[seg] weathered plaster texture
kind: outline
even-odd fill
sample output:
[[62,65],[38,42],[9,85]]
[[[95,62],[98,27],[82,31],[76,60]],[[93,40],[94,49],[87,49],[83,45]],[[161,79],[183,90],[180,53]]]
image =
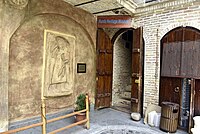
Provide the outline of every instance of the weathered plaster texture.
[[[90,51],[95,51],[91,49],[92,45],[90,41],[87,37],[85,31],[76,23],[72,20],[66,17],[52,14],[46,14],[42,15],[38,15],[27,21],[16,31],[11,40],[10,47],[10,68],[9,75],[10,79],[9,90],[9,111],[14,111],[9,114],[11,119],[19,118],[17,117],[23,118],[29,115],[36,115],[40,113],[40,96],[43,60],[43,48],[44,28],[69,34],[70,35],[74,35],[76,38],[75,63],[79,62],[83,62],[87,64],[87,74],[80,75],[76,74],[75,85],[75,94],[66,97],[47,99],[47,108],[49,107],[56,108],[69,106],[73,105],[75,101],[74,98],[80,92],[87,92],[91,93],[92,88],[90,86],[94,85],[94,76],[95,72],[94,63],[94,54]],[[73,70],[76,72],[76,69]],[[81,90],[80,85],[82,88]]]
[[57,14],[62,15],[68,17],[72,19],[78,23],[88,32],[87,34],[91,36],[87,37],[92,39],[90,40],[94,42],[93,47],[95,47],[96,36],[96,32],[93,31],[96,31],[96,17],[84,10],[77,8],[75,8],[69,4],[61,0],[31,0],[29,3],[29,12],[27,12],[29,15],[30,16],[34,15],[50,13],[51,14]]
[[[1,91],[3,95],[0,96],[0,113],[2,113],[2,116],[0,116],[0,130],[1,128],[3,132],[5,128],[5,130],[7,129],[8,121],[8,102],[7,104],[8,100],[7,102],[8,95],[6,91],[8,91],[2,87],[2,73],[1,72],[0,79],[1,81],[0,87],[0,91]],[[3,0],[1,0],[0,3],[0,32],[1,30],[2,31],[3,15]],[[0,58],[1,56],[0,65],[0,71],[1,69],[0,73],[1,71],[2,72],[2,38],[3,33],[1,32],[0,33]]]
[[[61,0],[30,0],[27,7],[20,8],[7,3],[3,7],[3,1],[0,1],[0,16],[2,23],[0,23],[1,33],[0,39],[1,47],[0,46],[1,54],[0,78],[1,86],[0,102],[1,108],[5,106],[4,114],[1,113],[0,120],[8,121],[8,112],[9,114],[9,121],[15,121],[20,119],[27,118],[40,114],[41,108],[41,100],[40,102],[41,94],[42,74],[43,58],[43,52],[44,30],[47,29],[71,35],[76,37],[75,48],[75,65],[74,69],[75,75],[74,81],[75,85],[73,94],[68,96],[51,98],[47,99],[47,112],[55,112],[61,109],[73,106],[77,95],[81,93],[89,93],[92,101],[94,100],[95,80],[96,65],[95,60],[96,24],[96,19],[93,15],[82,10],[75,8]],[[85,74],[76,74],[76,63],[87,63],[87,70]]]
[[0,3],[0,32],[0,55],[1,59],[0,66],[0,90],[1,91],[0,98],[0,128],[4,129],[5,131],[8,127],[7,128],[8,122],[8,77],[9,59],[9,42],[10,38],[14,32],[20,24],[24,18],[25,14],[26,6],[22,7],[24,8],[18,8],[22,6],[21,5],[15,6],[11,6],[11,4],[6,1],[1,0]]
[[106,32],[110,39],[112,39],[114,35],[115,35],[118,30],[120,30],[120,28],[104,28],[105,33]]

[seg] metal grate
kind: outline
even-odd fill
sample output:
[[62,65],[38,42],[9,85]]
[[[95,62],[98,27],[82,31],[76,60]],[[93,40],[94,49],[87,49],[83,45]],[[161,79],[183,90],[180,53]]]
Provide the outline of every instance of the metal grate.
[[181,103],[182,101],[181,105],[180,114],[181,117],[180,124],[181,127],[186,128],[188,127],[189,112],[190,108],[190,91],[191,87],[190,80],[189,78],[184,78],[182,82],[182,98]]

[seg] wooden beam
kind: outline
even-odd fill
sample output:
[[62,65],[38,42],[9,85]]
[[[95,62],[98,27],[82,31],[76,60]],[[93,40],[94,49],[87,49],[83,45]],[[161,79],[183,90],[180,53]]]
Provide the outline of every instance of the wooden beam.
[[62,119],[70,117],[80,113],[88,111],[85,109],[80,111],[79,111],[68,114],[63,116],[52,119],[47,121],[47,123],[49,123]]
[[[89,130],[89,108],[88,110],[89,106],[87,99],[86,101],[86,107],[87,105],[86,109],[79,111],[75,112],[59,117],[46,121],[46,123],[49,123],[59,120],[70,117],[83,112],[87,112],[86,116],[87,118],[83,121],[81,121],[73,124],[77,124],[77,125],[81,124],[85,122],[87,122],[87,127]],[[20,128],[19,128],[12,130],[7,131],[2,133],[3,134],[9,134],[14,133],[28,129],[35,127],[42,126],[43,124],[43,122],[39,122],[41,123],[34,124]],[[68,126],[70,127],[65,127],[65,129],[75,126],[77,126],[72,124],[70,125]],[[85,98],[88,99],[88,97]],[[63,129],[62,127],[61,129]]]
[[76,126],[83,123],[87,122],[87,119],[80,121],[69,125],[65,127],[55,130],[47,134],[55,134],[66,129]]
[[34,124],[27,126],[19,128],[12,130],[7,131],[0,134],[9,134],[14,133],[28,129],[35,127],[42,126],[43,124],[43,122],[39,122],[41,123]]
[[91,13],[93,14],[97,14],[107,12],[116,10],[125,8],[123,7],[120,7],[116,8],[105,10],[97,12]]
[[90,1],[89,1],[81,3],[74,5],[74,6],[78,7],[76,6],[81,6],[87,4],[99,1],[101,0],[92,0]]

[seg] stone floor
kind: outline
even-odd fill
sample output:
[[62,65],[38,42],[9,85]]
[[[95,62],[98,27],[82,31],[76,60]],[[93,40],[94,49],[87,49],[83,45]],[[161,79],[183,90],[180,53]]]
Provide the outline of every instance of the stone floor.
[[[165,134],[167,133],[160,130],[161,129],[155,127],[151,127],[142,123],[142,120],[138,122],[134,121],[131,119],[129,114],[122,112],[109,108],[105,109],[104,109],[97,111],[92,111],[90,115],[91,121],[91,128],[88,130],[84,129],[83,131],[82,129],[80,130],[77,129],[71,133],[75,134]],[[179,130],[177,130],[176,134],[186,134],[186,132]]]
[[[134,121],[130,119],[130,115],[126,113],[115,110],[110,108],[105,108],[107,109],[102,109],[97,111],[91,110],[90,113],[90,129],[88,130],[83,127],[85,126],[77,126],[61,132],[58,134],[166,134],[166,132],[164,132],[155,127],[151,127],[142,123],[142,120],[138,122]],[[74,116],[70,118],[64,119],[56,122],[47,124],[47,132],[50,132],[59,128],[71,124],[69,123],[74,123]],[[37,127],[35,128],[20,132],[17,134],[41,134],[41,127]],[[187,133],[180,130],[177,130],[176,134],[185,134]],[[12,124],[10,128],[10,129],[14,129],[16,126],[16,124]],[[47,117],[50,118],[54,118],[55,115],[51,115]],[[63,114],[64,113],[60,114],[55,116],[59,116]]]

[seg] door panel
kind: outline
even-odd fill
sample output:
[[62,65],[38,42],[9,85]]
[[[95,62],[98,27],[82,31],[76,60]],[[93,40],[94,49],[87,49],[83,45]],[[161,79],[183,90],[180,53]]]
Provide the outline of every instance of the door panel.
[[132,55],[132,83],[131,100],[131,111],[134,112],[142,113],[142,107],[141,109],[142,103],[142,81],[143,63],[143,39],[142,41],[143,29],[141,28],[139,28],[133,31],[133,38]]
[[185,27],[181,27],[171,31],[166,35],[163,38],[161,42],[162,42],[162,59],[161,63],[162,63],[161,67],[162,71],[161,72],[161,76],[172,77],[196,78],[200,79],[200,48],[200,33],[198,30],[190,28]]
[[180,54],[181,46],[181,42],[176,42],[178,43],[165,43],[163,44],[163,48],[162,63],[163,63],[162,66],[162,70],[163,70],[161,75],[164,76],[171,76],[171,75],[175,76],[179,76],[180,74],[180,67],[181,63],[180,60],[181,56]]
[[182,86],[181,82],[182,84],[181,80],[182,82],[181,78],[164,77],[161,77],[160,86],[160,90],[159,95],[160,93],[159,97],[160,96],[159,102],[160,106],[162,102],[166,101],[173,102],[179,104],[180,104],[180,99]]
[[96,97],[95,102],[95,108],[111,107],[110,106],[111,101],[112,83],[112,74],[113,68],[112,70],[113,64],[113,54],[112,45],[110,40],[108,36],[102,29],[98,29],[97,38],[97,75],[96,73],[97,81]]
[[183,35],[182,50],[181,69],[181,76],[189,77],[193,77],[193,73],[194,67],[193,60],[190,59],[196,59],[196,57],[197,56],[193,55],[198,53],[194,53],[195,43],[195,35],[197,34],[194,30],[185,28],[183,28]]
[[97,87],[98,91],[96,92],[99,94],[96,94],[95,105],[95,107],[99,106],[103,106],[105,102],[104,103],[104,98],[102,96],[104,93],[104,80],[103,75],[102,77],[99,73],[98,78]]
[[172,31],[162,39],[162,66],[161,64],[162,70],[161,75],[164,76],[180,76],[180,72],[181,62],[180,63],[181,55],[181,49],[183,33],[182,31],[184,31],[181,29],[177,29],[173,31]]

